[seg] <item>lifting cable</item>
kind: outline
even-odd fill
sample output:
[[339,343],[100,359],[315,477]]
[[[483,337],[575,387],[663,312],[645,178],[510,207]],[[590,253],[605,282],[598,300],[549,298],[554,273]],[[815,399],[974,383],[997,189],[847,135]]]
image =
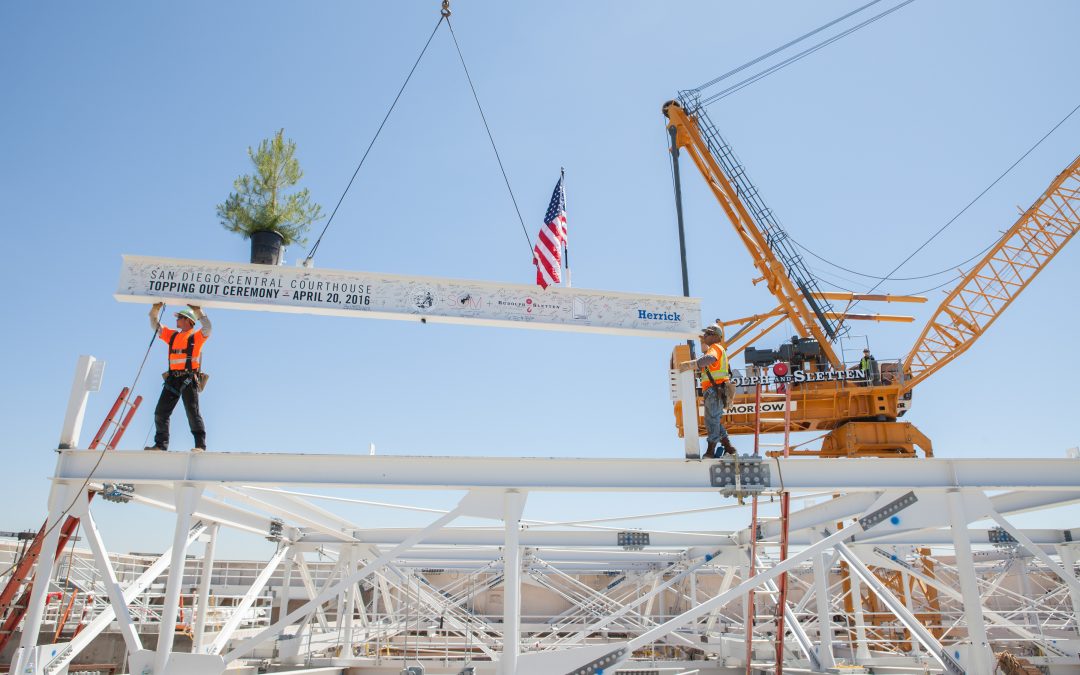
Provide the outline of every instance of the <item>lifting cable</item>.
[[[1037,148],[1055,131],[1080,109],[1080,104],[1078,104],[1037,141],[981,192],[902,261],[865,293],[869,294],[878,288],[895,273],[943,232],[964,213],[1017,166],[1022,161]],[[845,309],[845,313],[851,309],[861,301],[855,300]],[[996,240],[994,245],[1001,241],[1005,234],[1003,234]],[[940,288],[944,284],[933,289]]]
[[376,141],[423,57],[440,26],[445,21],[448,28],[471,90],[512,202],[528,244],[530,255],[533,255],[533,245],[499,153],[483,109],[450,20],[451,13],[448,0],[443,0],[440,18],[424,45],[368,146],[327,221],[304,261],[304,266],[310,266],[324,236]]
[[[485,128],[512,201],[524,234],[528,243],[530,255],[533,255],[533,245],[519,208],[493,137],[470,74],[464,59],[449,16],[449,9],[445,8],[443,13],[457,52],[482,119]],[[449,4],[444,1],[444,8]]]
[[325,234],[370,152],[374,144],[399,100],[443,20],[448,17],[442,15],[426,42],[381,122],[344,190],[315,243],[309,252],[305,260],[305,266],[309,266]]
[[[61,512],[54,522],[41,536],[43,542],[54,529],[63,522],[73,508],[89,484],[103,460],[104,455],[111,444],[111,440],[104,444],[95,463],[70,504]],[[123,420],[125,414],[131,406],[131,401],[135,391],[135,387],[140,378],[150,353],[158,336],[159,332],[155,331],[148,346],[134,379],[129,389],[129,395],[118,412],[115,419]],[[17,568],[19,562],[15,563],[0,573],[0,578],[5,577]],[[158,317],[159,324],[165,311],[163,307]],[[113,437],[118,432],[114,431]]]

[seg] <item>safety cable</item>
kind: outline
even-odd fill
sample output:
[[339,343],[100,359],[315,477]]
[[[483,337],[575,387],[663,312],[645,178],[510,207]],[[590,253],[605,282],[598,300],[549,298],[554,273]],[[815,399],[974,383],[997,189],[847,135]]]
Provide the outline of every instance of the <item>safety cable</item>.
[[445,16],[446,22],[451,34],[457,52],[482,119],[486,131],[515,209],[524,234],[528,243],[530,255],[533,255],[533,245],[519,208],[502,161],[498,151],[472,79],[466,64],[449,16]]
[[[102,462],[105,453],[111,443],[111,439],[115,437],[115,432],[99,453],[98,457],[81,487],[77,490],[74,498],[58,517],[54,523],[42,534],[42,543],[57,526],[62,523],[80,498]],[[124,416],[131,404],[136,385],[140,377],[159,332],[155,331],[129,390],[129,396],[123,403],[115,419],[123,420]],[[7,569],[0,573],[0,579],[16,569],[19,563],[15,563]],[[164,314],[164,306],[158,318],[159,324],[161,318]]]
[[[940,228],[901,262],[884,278],[880,280],[865,293],[870,294],[879,287],[917,254],[943,232],[984,195],[1007,175],[1022,161],[1037,148],[1055,131],[1080,109],[1080,104],[1078,104],[1037,141],[981,192]],[[856,300],[845,309],[845,313],[861,301]]]
[[440,15],[439,20],[430,35],[381,122],[344,190],[315,243],[305,259],[305,263],[310,263],[319,247],[322,239],[336,214],[376,141],[414,73],[438,29],[445,17]]
[[737,67],[689,91],[699,93],[723,80],[744,70],[832,26],[876,4],[883,0],[872,0],[872,1],[817,28]]
[[705,98],[701,101],[701,105],[709,105],[729,96],[744,88],[829,45],[869,25],[914,2],[914,0],[905,0],[899,4],[878,14],[873,17],[820,42],[760,72]]

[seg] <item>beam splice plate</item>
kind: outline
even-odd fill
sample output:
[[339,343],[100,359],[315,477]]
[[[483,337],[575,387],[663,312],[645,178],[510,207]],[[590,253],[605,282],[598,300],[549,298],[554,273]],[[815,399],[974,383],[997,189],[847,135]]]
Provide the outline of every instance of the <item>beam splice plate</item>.
[[186,304],[214,308],[465,324],[678,339],[696,336],[701,327],[700,299],[695,298],[554,287],[544,290],[534,285],[514,284],[309,268],[161,258],[125,255],[115,298],[120,302]]

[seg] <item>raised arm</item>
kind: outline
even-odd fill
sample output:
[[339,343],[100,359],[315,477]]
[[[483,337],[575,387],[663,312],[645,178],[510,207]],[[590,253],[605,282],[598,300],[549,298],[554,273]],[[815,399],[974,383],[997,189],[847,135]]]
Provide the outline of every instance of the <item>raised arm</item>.
[[194,313],[201,324],[201,329],[200,331],[205,339],[210,336],[212,329],[212,325],[208,317],[201,309],[201,307],[192,305],[188,305],[189,307]]
[[159,320],[160,313],[164,306],[164,303],[156,303],[151,306],[149,314],[150,322],[152,328],[156,334],[160,333],[161,327]]

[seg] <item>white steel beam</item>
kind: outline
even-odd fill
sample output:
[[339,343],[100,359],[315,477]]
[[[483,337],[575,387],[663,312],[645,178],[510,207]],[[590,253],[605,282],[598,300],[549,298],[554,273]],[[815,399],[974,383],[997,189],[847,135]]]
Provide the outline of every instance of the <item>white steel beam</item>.
[[993,509],[986,499],[986,508],[990,517],[1013,537],[1017,542],[1031,553],[1050,570],[1060,578],[1068,587],[1071,593],[1080,593],[1080,583],[1071,571],[1067,571],[1053,561],[1041,547],[1037,545],[1021,530],[1012,525],[1000,514]]
[[214,486],[214,490],[246,505],[270,513],[275,513],[287,522],[293,522],[313,529],[337,541],[354,542],[353,538],[343,533],[341,527],[335,523],[331,522],[307,509],[302,504],[285,499],[280,495],[268,492],[260,492],[256,495],[250,494],[242,489],[224,486]]
[[[102,378],[105,362],[100,361],[89,355],[81,355],[78,359],[69,398],[68,405],[60,437],[59,448],[68,449],[77,447],[81,433],[89,393],[99,390]],[[107,443],[107,439],[103,439],[103,443]]]
[[[264,515],[226,503],[203,494],[196,506],[194,517],[208,523],[218,523],[225,526],[261,536],[265,536],[269,529],[270,519]],[[138,487],[132,501],[168,511],[175,511],[174,493],[170,484],[141,483]]]
[[200,580],[198,589],[197,606],[192,644],[192,653],[202,653],[206,623],[209,607],[209,595],[214,564],[214,557],[219,525],[214,524],[209,526],[208,537],[203,556]]
[[202,486],[179,484],[176,489],[176,518],[170,567],[167,582],[156,651],[153,661],[153,671],[151,675],[165,675],[174,642],[178,605],[184,573],[187,536],[190,526],[192,514],[203,490]]
[[[1056,547],[1058,552],[1066,573],[1075,576],[1076,552],[1073,544],[1063,544]],[[1075,631],[1080,635],[1080,592],[1075,591],[1070,584],[1069,589]]]
[[790,571],[802,563],[805,559],[849,538],[862,528],[855,525],[834,533],[768,569],[761,571],[756,575],[743,581],[729,590],[710,599],[674,618],[633,638],[629,643],[630,650],[636,650],[673,631],[707,614],[713,609],[723,605],[770,580]]
[[[319,592],[316,588],[312,576],[305,560],[302,554],[297,556],[297,567],[300,573],[303,584],[309,600],[316,597]],[[314,612],[322,632],[329,632],[329,625],[324,610],[321,604],[316,606]],[[328,587],[332,580],[332,574],[325,580]],[[279,615],[279,617],[287,615],[288,612]]]
[[291,552],[287,545],[281,545],[254,580],[237,606],[233,608],[229,618],[215,638],[214,642],[210,645],[208,653],[215,654],[220,654],[245,616],[246,612],[254,603],[283,559]]
[[[587,459],[487,457],[426,457],[294,454],[109,452],[99,459],[96,453],[60,451],[55,480],[83,480],[93,472],[95,480],[138,484],[188,482],[193,484],[230,482],[257,485],[295,485],[437,489],[493,489],[684,492],[716,492],[709,478],[712,461],[688,462],[682,459]],[[856,462],[847,459],[785,458],[766,465],[776,469],[775,489],[782,474],[787,491],[877,491],[887,489],[982,489],[1075,491],[1074,498],[1080,498],[1080,462],[1072,459],[902,459],[863,458]]]
[[339,594],[349,585],[360,581],[376,571],[394,558],[418,543],[428,534],[441,528],[461,515],[467,515],[466,502],[470,501],[471,493],[464,497],[456,508],[434,521],[411,538],[366,564],[362,569],[353,574],[345,576],[336,583],[326,588],[302,606],[283,617],[266,629],[240,643],[224,656],[224,661],[228,663],[246,654],[263,642],[281,633],[282,629],[291,624],[311,610]]
[[107,551],[91,513],[87,507],[89,503],[83,502],[79,516],[94,560],[102,579],[128,653],[133,653],[143,648],[138,632],[133,622]]
[[818,655],[822,667],[828,669],[835,667],[835,661],[833,655],[833,634],[832,617],[828,587],[828,577],[830,565],[826,565],[827,553],[823,553],[813,556],[814,592],[816,603],[818,626]]
[[[48,516],[46,521],[47,530],[36,566],[35,577],[23,624],[23,630],[18,655],[12,662],[10,673],[23,673],[37,646],[45,603],[54,566],[56,552],[63,520],[67,517],[67,509],[74,506],[77,500],[86,500],[85,492],[78,483],[54,483],[50,491]],[[85,452],[97,456],[98,453]]]
[[849,567],[849,581],[855,626],[856,652],[855,663],[864,665],[870,657],[869,646],[867,636],[865,616],[862,595],[862,584],[859,576],[850,574]]
[[[933,587],[944,596],[963,604],[963,594],[951,585],[939,579],[930,577],[916,569],[892,559],[880,551],[874,549],[874,555],[877,556],[876,566],[905,572],[929,587]],[[1013,622],[1007,617],[988,608],[984,605],[981,610],[986,619],[998,626],[1015,634],[1019,639],[1030,642],[1051,654],[1062,654],[1061,650],[1043,636],[1037,635],[1026,628]]]
[[[950,673],[961,674],[965,671],[919,620],[909,611],[902,601],[895,597],[885,586],[843,542],[838,542],[835,546],[836,550],[862,582],[866,584],[911,633],[923,644],[933,658],[937,661]],[[989,672],[976,669],[972,672],[978,673]]]
[[[617,531],[543,530],[525,529],[520,534],[521,545],[533,549],[618,549],[604,554],[604,560],[621,561],[638,559],[651,561],[655,556],[675,562],[687,548],[715,554],[737,551],[740,547],[732,541],[742,538],[744,531],[659,532],[646,530],[650,535],[650,544],[643,552],[625,552],[618,548]],[[425,546],[459,547],[466,546],[493,551],[503,543],[503,534],[500,528],[446,528],[425,540]],[[925,530],[908,529],[895,534],[866,533],[853,539],[853,543],[939,545],[952,544],[952,535],[949,529]],[[351,531],[357,541],[374,545],[395,545],[416,532],[416,528],[368,528]],[[1067,542],[1064,531],[1051,529],[1025,530],[1023,534],[1036,544],[1050,546]],[[587,551],[547,551],[553,559],[598,559]],[[334,537],[304,533],[300,542],[307,546],[333,544],[339,541]],[[789,540],[791,546],[807,545],[817,540],[808,528],[790,535]],[[972,540],[989,543],[988,529],[969,529]],[[420,559],[439,556],[425,548],[410,553],[409,557]],[[837,521],[824,520],[818,526],[828,526]],[[454,559],[461,550],[448,553],[447,558]]]
[[[58,672],[67,665],[99,635],[109,626],[115,617],[115,608],[111,604],[104,609],[73,638],[69,644],[70,649],[51,664]],[[122,595],[125,606],[146,590],[168,567],[172,556],[172,547],[163,553],[123,591]],[[206,530],[206,526],[200,522],[189,531],[185,544],[185,548]]]
[[309,268],[161,258],[125,255],[115,298],[121,302],[191,304],[214,308],[463,324],[656,337],[672,339],[695,337],[701,326],[699,298],[551,287],[542,290],[531,284],[516,284]]
[[964,615],[971,647],[973,671],[977,673],[991,673],[992,663],[992,655],[985,627],[982,605],[967,527],[969,520],[965,511],[963,495],[958,489],[948,493],[948,510],[953,527],[956,562],[963,602]]
[[526,495],[514,490],[509,490],[504,493],[503,502],[503,514],[505,537],[503,554],[504,560],[503,646],[499,663],[499,672],[503,675],[515,675],[517,671],[517,661],[520,653],[521,631],[521,551],[519,543],[520,521],[526,499]]

